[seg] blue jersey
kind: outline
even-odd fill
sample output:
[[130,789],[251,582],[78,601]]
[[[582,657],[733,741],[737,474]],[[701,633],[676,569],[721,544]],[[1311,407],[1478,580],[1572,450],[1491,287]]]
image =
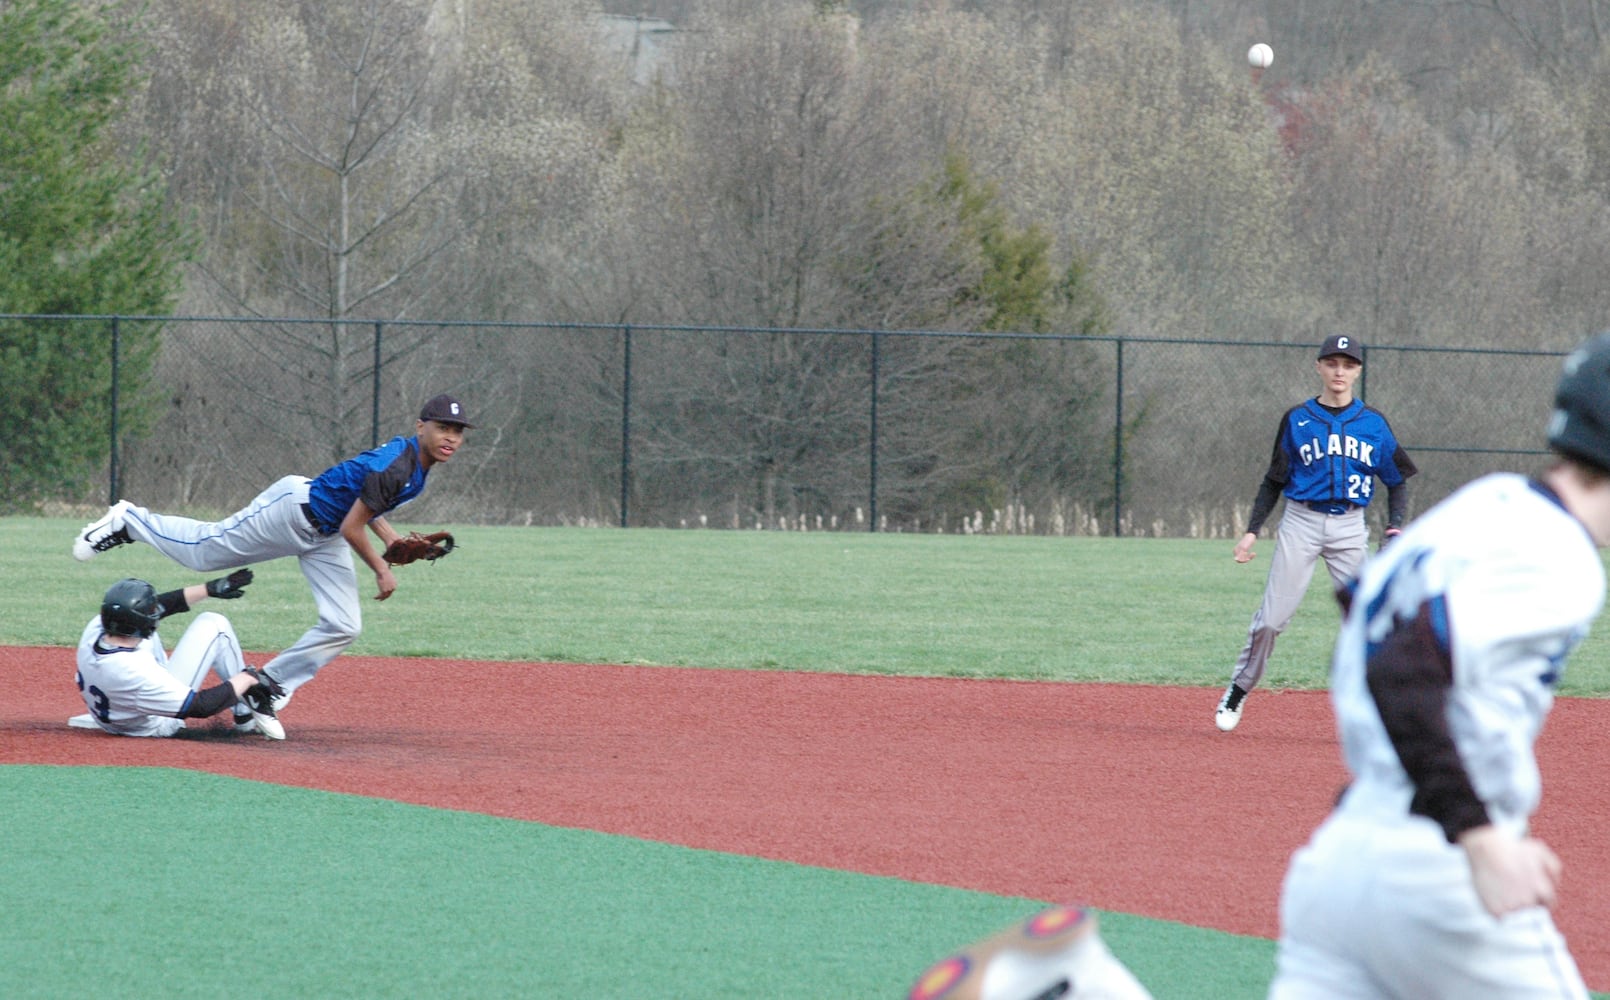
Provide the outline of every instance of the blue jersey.
[[369,450],[329,468],[312,481],[309,491],[309,502],[314,520],[323,534],[335,534],[356,500],[361,499],[376,516],[382,515],[419,495],[424,489],[427,471],[420,459],[418,438],[398,436],[377,448]]
[[1400,485],[1417,470],[1396,440],[1384,415],[1356,400],[1335,413],[1312,398],[1290,409],[1281,420],[1270,477],[1285,484],[1282,491],[1288,499],[1299,502],[1335,502],[1367,507],[1372,497],[1375,477],[1390,487]]

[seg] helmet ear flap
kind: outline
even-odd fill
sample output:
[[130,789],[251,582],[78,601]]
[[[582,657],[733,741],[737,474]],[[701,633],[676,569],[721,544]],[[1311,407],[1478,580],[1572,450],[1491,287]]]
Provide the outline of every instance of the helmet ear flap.
[[145,581],[131,578],[120,581],[109,588],[104,597],[101,612],[102,627],[107,634],[131,637],[147,638],[154,634],[161,617],[161,607],[153,587]]
[[1587,463],[1601,470],[1610,471],[1610,330],[1599,334],[1585,343],[1566,358],[1556,390],[1555,405],[1548,427],[1548,445],[1556,452]]

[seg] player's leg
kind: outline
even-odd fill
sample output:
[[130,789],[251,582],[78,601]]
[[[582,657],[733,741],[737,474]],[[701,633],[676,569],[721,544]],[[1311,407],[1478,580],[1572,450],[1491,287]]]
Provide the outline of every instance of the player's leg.
[[1369,530],[1362,510],[1357,510],[1345,515],[1328,517],[1321,553],[1335,588],[1340,588],[1357,576],[1367,554],[1369,535]]
[[1231,683],[1249,693],[1261,680],[1278,636],[1288,625],[1303,601],[1312,578],[1323,542],[1324,516],[1301,505],[1288,502],[1278,527],[1276,544],[1262,601],[1250,624],[1246,641],[1239,655]]
[[344,651],[360,633],[362,625],[361,607],[351,549],[338,534],[327,538],[323,543],[298,557],[301,569],[312,590],[319,617],[316,624],[262,668],[286,689],[286,698],[315,675],[317,671]]
[[[1447,843],[1434,823],[1407,817],[1396,840],[1406,846],[1398,853],[1379,852],[1370,860],[1369,876],[1378,899],[1395,901],[1389,911],[1365,922],[1373,935],[1370,941],[1372,962],[1379,979],[1393,984],[1399,995],[1432,1000],[1587,1000],[1587,990],[1568,948],[1547,910],[1537,906],[1494,920],[1483,908],[1472,887],[1468,861],[1461,848]],[[1389,844],[1393,841],[1378,835],[1375,845]]]
[[1333,815],[1316,830],[1310,841],[1294,853],[1282,885],[1279,907],[1280,926],[1275,975],[1268,993],[1269,1000],[1386,1000],[1393,995],[1385,991],[1357,954],[1366,944],[1358,939],[1373,916],[1369,908],[1381,901],[1370,896],[1367,873],[1361,876],[1356,867],[1368,853],[1368,833]]
[[1394,996],[1376,987],[1368,975],[1351,962],[1340,959],[1328,950],[1304,944],[1291,943],[1281,940],[1277,961],[1277,969],[1267,995],[1268,1000],[1395,1000]]
[[308,482],[304,477],[290,476],[276,482],[245,507],[221,521],[206,522],[180,516],[157,513],[130,503],[122,513],[123,529],[132,540],[147,543],[180,564],[199,572],[211,572],[298,554],[319,540],[316,531],[308,524],[301,505],[307,501]]
[[246,668],[239,642],[230,622],[223,615],[212,612],[200,612],[167,657],[165,665],[171,675],[194,691],[203,688],[209,671],[224,682]]
[[[207,685],[209,673],[225,683],[244,670],[246,666],[238,638],[227,618],[215,612],[202,612],[196,617],[164,664],[169,673],[192,690],[200,690]],[[260,732],[272,739],[284,739],[284,730],[270,712],[262,714],[254,713],[250,705],[239,701],[232,712],[237,732]]]

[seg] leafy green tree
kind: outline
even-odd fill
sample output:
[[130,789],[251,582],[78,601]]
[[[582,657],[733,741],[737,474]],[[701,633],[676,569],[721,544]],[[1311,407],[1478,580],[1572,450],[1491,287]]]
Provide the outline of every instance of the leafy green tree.
[[[105,9],[66,0],[20,0],[0,3],[0,159],[0,313],[65,315],[158,314],[170,308],[180,286],[180,267],[194,248],[187,229],[167,209],[163,188],[140,156],[116,149],[105,135],[122,108],[122,96],[138,82],[138,50],[114,27]],[[109,451],[109,322],[16,320],[0,321],[0,420],[9,428],[7,461],[0,464],[0,510],[20,510],[82,483]],[[120,385],[132,401],[150,369],[159,330],[149,323],[121,324]]]

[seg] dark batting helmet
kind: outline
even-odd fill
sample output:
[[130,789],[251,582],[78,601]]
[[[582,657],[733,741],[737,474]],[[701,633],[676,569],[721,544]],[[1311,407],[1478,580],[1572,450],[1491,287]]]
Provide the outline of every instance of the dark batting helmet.
[[1588,463],[1602,470],[1610,470],[1610,330],[1597,335],[1578,348],[1566,358],[1556,392],[1555,407],[1548,429],[1548,445],[1557,452]]
[[161,617],[161,607],[153,587],[145,581],[131,578],[119,581],[106,591],[101,609],[102,627],[107,634],[145,638],[154,634]]

